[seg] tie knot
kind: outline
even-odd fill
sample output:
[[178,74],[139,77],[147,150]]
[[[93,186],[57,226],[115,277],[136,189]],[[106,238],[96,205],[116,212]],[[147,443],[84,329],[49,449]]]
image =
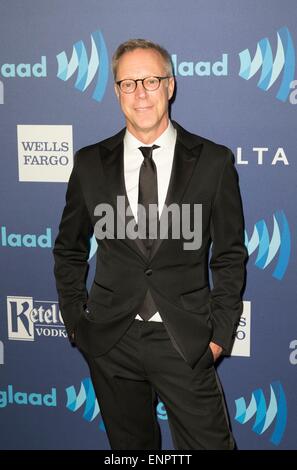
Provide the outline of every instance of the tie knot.
[[154,145],[152,146],[143,146],[139,147],[139,151],[140,150],[142,154],[145,159],[151,159],[152,157],[153,150],[154,150],[160,147],[158,145]]

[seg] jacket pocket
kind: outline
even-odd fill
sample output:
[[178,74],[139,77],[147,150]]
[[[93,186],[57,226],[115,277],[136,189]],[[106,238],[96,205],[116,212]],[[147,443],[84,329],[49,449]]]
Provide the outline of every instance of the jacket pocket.
[[108,288],[101,285],[94,281],[94,282],[91,289],[88,301],[88,305],[90,303],[94,303],[102,305],[106,307],[110,307],[111,305],[114,294],[114,292]]
[[208,286],[204,287],[204,288],[188,292],[181,294],[181,300],[183,307],[187,310],[194,311],[197,313],[209,313],[209,296],[210,292]]

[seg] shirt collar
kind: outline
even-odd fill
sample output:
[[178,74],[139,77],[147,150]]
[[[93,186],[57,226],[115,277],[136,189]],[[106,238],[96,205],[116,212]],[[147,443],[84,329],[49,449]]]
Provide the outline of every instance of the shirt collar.
[[[170,120],[168,126],[168,127],[155,141],[150,144],[150,146],[155,144],[161,146],[159,147],[163,149],[167,147],[175,145],[176,135],[176,130],[172,124]],[[137,149],[141,146],[147,146],[139,140],[126,129],[124,140],[124,145],[128,152]]]

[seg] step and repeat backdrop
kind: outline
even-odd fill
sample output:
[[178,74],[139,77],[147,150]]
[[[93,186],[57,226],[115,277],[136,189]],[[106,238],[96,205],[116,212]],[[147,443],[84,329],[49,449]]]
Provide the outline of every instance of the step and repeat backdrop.
[[[297,450],[297,381],[296,248],[297,230],[296,209],[297,125],[297,7],[293,0],[158,0],[143,3],[136,0],[41,0],[14,0],[0,3],[0,45],[1,192],[0,247],[1,251],[0,320],[0,449],[109,449],[104,426],[90,380],[88,369],[79,351],[69,344],[59,309],[53,274],[52,248],[64,204],[66,187],[73,164],[73,154],[77,149],[112,135],[125,125],[114,94],[110,63],[112,55],[118,44],[130,38],[140,37],[150,39],[165,46],[172,56],[177,84],[176,98],[172,106],[172,117],[188,130],[228,146],[233,150],[239,175],[245,215],[246,245],[249,253],[244,308],[231,357],[221,362],[218,372],[224,387],[232,427],[239,449]],[[173,449],[164,404],[159,401],[157,413],[163,437],[163,449]],[[90,253],[89,283],[94,273],[94,254],[97,246],[93,241]]]

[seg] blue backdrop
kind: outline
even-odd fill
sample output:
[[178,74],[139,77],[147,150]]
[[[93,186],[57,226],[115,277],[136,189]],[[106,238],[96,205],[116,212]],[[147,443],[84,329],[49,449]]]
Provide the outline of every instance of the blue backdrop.
[[[144,37],[160,43],[170,51],[175,65],[177,92],[171,116],[188,130],[231,147],[236,157],[246,219],[246,244],[250,253],[244,309],[232,357],[223,361],[218,370],[225,391],[232,427],[239,449],[296,449],[297,421],[296,367],[297,363],[296,279],[296,197],[297,9],[294,1],[258,0],[152,0],[148,3],[134,0],[59,0],[1,2],[0,54],[1,188],[0,395],[0,449],[109,449],[108,443],[85,363],[77,350],[69,345],[59,313],[53,273],[52,244],[57,233],[74,150],[112,135],[125,125],[114,95],[110,64],[112,54],[119,43],[133,37]],[[157,411],[162,432],[164,449],[172,449],[166,413],[160,402]],[[92,255],[90,277],[95,269]]]

